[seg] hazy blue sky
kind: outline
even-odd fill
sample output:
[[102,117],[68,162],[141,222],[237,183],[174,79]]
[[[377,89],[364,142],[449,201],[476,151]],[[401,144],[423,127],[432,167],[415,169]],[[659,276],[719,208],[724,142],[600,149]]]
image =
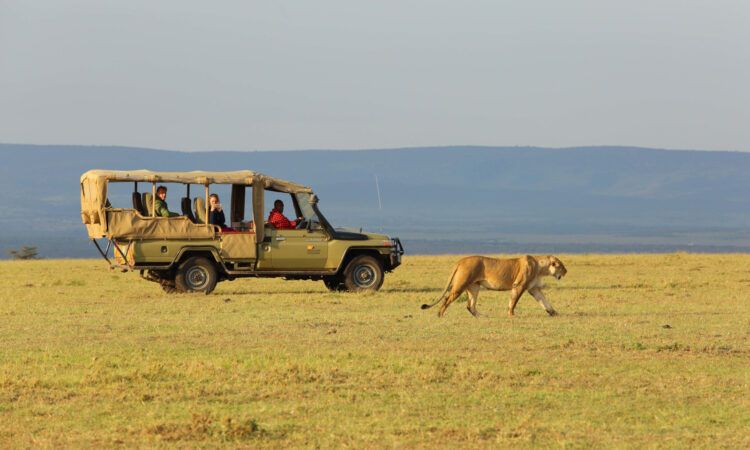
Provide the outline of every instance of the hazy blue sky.
[[182,0],[64,1],[0,0],[0,143],[124,145],[189,150],[258,150],[328,148],[337,149],[466,144],[558,146],[597,145],[632,145],[664,148],[750,150],[750,0],[694,0],[382,1],[186,1]]

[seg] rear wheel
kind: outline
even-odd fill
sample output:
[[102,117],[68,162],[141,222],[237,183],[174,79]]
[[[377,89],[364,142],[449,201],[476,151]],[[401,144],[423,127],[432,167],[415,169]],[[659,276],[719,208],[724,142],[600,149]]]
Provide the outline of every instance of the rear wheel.
[[344,272],[344,284],[347,290],[354,292],[363,291],[377,291],[382,285],[384,277],[382,267],[375,258],[366,255],[362,255],[356,257],[349,262]]
[[178,290],[185,292],[203,292],[207,294],[211,293],[215,288],[217,281],[217,273],[214,263],[203,257],[190,257],[181,263],[177,269],[175,279],[175,285]]

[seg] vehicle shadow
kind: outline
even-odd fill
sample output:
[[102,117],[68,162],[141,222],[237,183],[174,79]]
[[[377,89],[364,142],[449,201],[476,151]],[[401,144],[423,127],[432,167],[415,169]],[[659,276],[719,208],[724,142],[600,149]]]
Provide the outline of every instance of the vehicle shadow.
[[[223,291],[217,292],[217,295],[257,295],[280,294],[317,294],[326,293],[348,295],[355,295],[357,294],[343,291],[336,292],[328,290],[324,288],[319,289],[279,290],[255,290],[251,289],[243,290]],[[382,289],[377,292],[379,293],[433,293],[438,294],[441,292],[432,288],[393,288],[389,289]]]
[[258,295],[281,294],[318,294],[331,292],[326,290],[305,289],[303,290],[246,290],[224,291],[213,293],[216,295]]
[[422,293],[431,292],[438,293],[442,291],[432,288],[391,288],[389,289],[381,289],[380,292],[393,293]]

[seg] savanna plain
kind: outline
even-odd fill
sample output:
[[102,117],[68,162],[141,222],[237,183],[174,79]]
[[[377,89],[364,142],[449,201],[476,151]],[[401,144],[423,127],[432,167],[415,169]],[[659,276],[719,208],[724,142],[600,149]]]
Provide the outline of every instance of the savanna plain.
[[545,277],[545,295],[560,315],[550,318],[528,293],[520,299],[514,319],[506,318],[508,292],[479,291],[479,311],[490,316],[476,320],[466,309],[465,295],[452,305],[440,320],[436,308],[424,311],[419,306],[438,297],[458,256],[405,256],[403,265],[387,276],[379,293],[357,294],[327,292],[322,282],[246,279],[220,283],[212,295],[170,295],[133,273],[113,272],[100,260],[0,261],[0,447],[293,447],[432,447],[477,448],[498,447],[737,448],[750,446],[750,255],[679,254],[651,255],[559,255],[569,272],[561,282]]

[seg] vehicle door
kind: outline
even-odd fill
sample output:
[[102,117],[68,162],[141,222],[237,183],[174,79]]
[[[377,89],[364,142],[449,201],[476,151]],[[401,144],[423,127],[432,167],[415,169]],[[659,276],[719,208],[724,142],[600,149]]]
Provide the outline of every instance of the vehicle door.
[[326,233],[321,229],[267,229],[266,234],[268,238],[266,244],[269,248],[271,267],[276,270],[310,271],[323,270],[327,259],[328,247]]
[[270,239],[271,267],[275,270],[310,271],[318,271],[325,270],[328,254],[328,236],[321,224],[312,206],[313,198],[311,194],[303,193],[296,193],[291,197],[296,215],[303,218],[299,229],[279,229],[269,230]]

